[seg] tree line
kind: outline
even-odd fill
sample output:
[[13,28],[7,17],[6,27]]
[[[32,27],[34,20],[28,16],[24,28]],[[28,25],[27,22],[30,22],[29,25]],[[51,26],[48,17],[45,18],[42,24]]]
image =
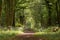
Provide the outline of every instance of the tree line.
[[[26,24],[28,28],[28,26],[32,28],[37,28],[37,29],[41,27],[45,27],[54,26],[58,25],[60,28],[60,0],[0,0],[0,26],[3,26],[4,25],[10,29],[10,27],[14,27],[12,26],[16,27],[14,26],[19,26],[23,25],[26,26]],[[18,25],[18,24],[19,24],[20,25]]]

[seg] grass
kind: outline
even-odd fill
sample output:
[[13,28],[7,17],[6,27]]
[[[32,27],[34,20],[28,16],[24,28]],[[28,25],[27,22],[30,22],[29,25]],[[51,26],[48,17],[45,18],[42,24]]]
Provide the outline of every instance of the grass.
[[9,30],[6,31],[2,30],[4,31],[0,31],[0,40],[9,40],[14,37],[19,33],[19,34],[24,32],[18,31],[12,31],[14,30],[8,31]]
[[[57,32],[45,32],[47,31],[43,32],[37,32],[33,35],[39,37],[43,39],[50,40],[60,40],[60,30]],[[16,31],[12,30],[8,31],[10,30],[3,31],[5,30],[1,30],[0,33],[0,40],[11,40],[11,38],[12,38],[19,34],[22,34],[24,32],[18,31],[14,30]]]

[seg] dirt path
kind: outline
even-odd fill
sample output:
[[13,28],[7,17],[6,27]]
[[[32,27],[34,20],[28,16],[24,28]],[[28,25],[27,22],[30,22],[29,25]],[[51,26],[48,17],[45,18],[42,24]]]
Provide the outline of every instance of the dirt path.
[[24,34],[19,34],[14,37],[13,40],[41,40],[41,38],[33,35],[35,34],[33,33],[22,33]]

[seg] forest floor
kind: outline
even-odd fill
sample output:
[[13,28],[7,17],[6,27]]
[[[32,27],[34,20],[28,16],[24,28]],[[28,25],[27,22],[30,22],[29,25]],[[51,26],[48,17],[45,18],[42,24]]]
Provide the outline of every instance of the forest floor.
[[24,33],[20,31],[0,31],[0,40],[60,40],[60,31],[58,32],[42,32],[30,33]]
[[60,40],[60,30],[59,30],[56,32],[52,32],[50,28],[46,29],[41,32],[31,33],[25,33],[21,31],[13,30],[0,30],[0,40]]

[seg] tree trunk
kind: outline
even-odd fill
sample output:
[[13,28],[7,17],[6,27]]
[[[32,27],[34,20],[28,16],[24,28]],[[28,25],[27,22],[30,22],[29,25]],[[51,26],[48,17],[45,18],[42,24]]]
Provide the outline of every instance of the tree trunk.
[[15,6],[14,2],[16,1],[12,0],[5,0],[5,6],[6,18],[6,24],[8,28],[9,29],[10,29],[13,23],[13,20],[16,20],[14,19],[15,15]]
[[56,5],[57,17],[57,23],[60,28],[60,0],[57,0]]
[[1,19],[2,7],[2,0],[0,0],[0,27],[1,25]]
[[47,0],[45,0],[48,11],[48,26],[52,25],[51,24],[51,12],[52,14],[51,9],[51,5],[48,3],[51,3]]

